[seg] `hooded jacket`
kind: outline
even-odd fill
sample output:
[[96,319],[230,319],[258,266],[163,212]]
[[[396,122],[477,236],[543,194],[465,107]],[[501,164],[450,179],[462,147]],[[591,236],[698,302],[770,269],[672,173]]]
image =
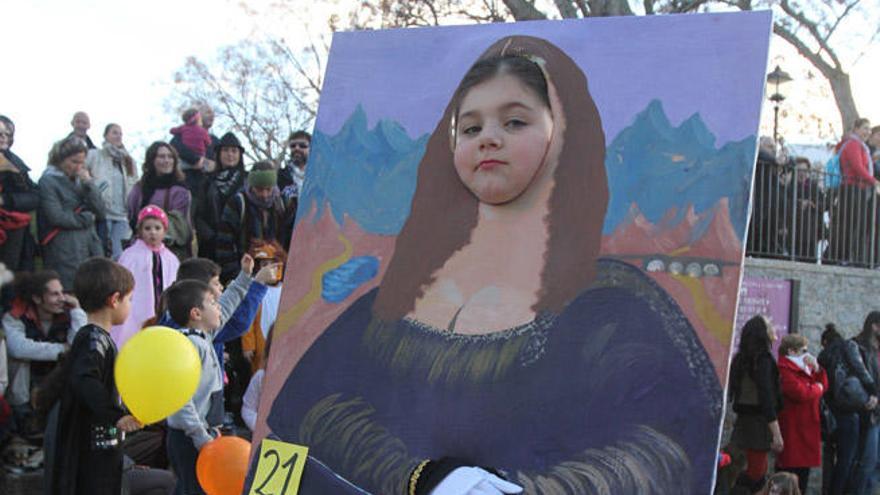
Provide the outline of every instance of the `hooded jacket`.
[[[222,136],[217,145],[214,157],[217,164],[217,169],[206,176],[203,192],[197,205],[194,218],[199,242],[199,255],[205,257],[216,259],[216,240],[222,212],[225,205],[231,197],[244,188],[247,176],[244,166],[244,149],[237,138],[231,131]],[[238,164],[234,168],[223,169],[220,163],[220,155],[223,147],[237,147],[241,152]]]

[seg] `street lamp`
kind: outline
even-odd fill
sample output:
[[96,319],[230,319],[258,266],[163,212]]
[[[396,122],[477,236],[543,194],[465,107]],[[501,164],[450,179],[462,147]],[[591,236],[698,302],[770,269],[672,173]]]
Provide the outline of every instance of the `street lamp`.
[[785,100],[785,96],[779,92],[779,85],[788,82],[792,80],[791,76],[785,72],[777,65],[773,71],[767,75],[767,82],[771,83],[775,85],[775,93],[768,98],[774,103],[774,130],[773,134],[774,142],[778,144],[779,142],[778,126],[779,108],[781,102]]

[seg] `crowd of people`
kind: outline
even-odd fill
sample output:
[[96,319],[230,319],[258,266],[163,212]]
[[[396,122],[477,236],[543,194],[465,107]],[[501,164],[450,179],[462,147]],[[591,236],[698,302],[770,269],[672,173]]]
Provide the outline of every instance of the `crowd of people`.
[[[0,271],[2,313],[0,337],[0,434],[4,468],[13,473],[44,467],[47,493],[119,493],[124,485],[129,493],[202,493],[195,471],[199,451],[222,432],[248,437],[254,428],[271,333],[279,308],[281,284],[311,142],[309,132],[295,131],[288,136],[289,159],[282,165],[262,160],[245,167],[245,149],[233,131],[218,137],[211,132],[214,116],[209,106],[184,110],[181,125],[170,130],[171,140],[151,143],[139,167],[126,149],[120,124],[107,124],[100,148],[89,138],[90,118],[80,111],[71,118],[72,132],[51,147],[45,172],[35,183],[25,162],[12,151],[15,133],[14,121],[0,114],[0,259],[7,269]],[[757,315],[746,323],[730,370],[729,389],[735,420],[731,439],[723,454],[734,458],[715,490],[719,493],[805,494],[812,468],[822,466],[823,493],[871,495],[880,476],[880,312],[871,312],[860,335],[846,341],[830,323],[822,337],[823,352],[816,359],[808,353],[808,339],[795,333],[781,338],[776,359],[770,352],[777,335],[767,318]],[[807,191],[788,207],[802,211],[797,229],[817,233],[806,250],[822,257],[822,240],[844,236],[848,257],[864,257],[871,234],[863,214],[837,228],[822,217],[839,218],[842,212],[871,208],[880,183],[880,130],[861,118],[835,151],[842,183],[810,183],[809,164],[797,159],[787,178],[766,165],[776,159],[763,147],[758,181],[786,180]],[[158,424],[143,425],[123,408],[114,384],[113,369],[117,352],[143,328],[156,324],[179,330],[194,344],[203,368],[196,392],[183,408]],[[765,242],[780,242],[776,235],[789,224],[776,222]],[[775,453],[775,473],[768,478],[771,451]]]
[[[262,160],[245,167],[246,151],[233,131],[218,137],[211,132],[215,114],[209,106],[197,105],[182,112],[183,124],[170,130],[170,140],[151,143],[141,163],[127,152],[120,124],[107,124],[100,147],[89,137],[90,115],[78,111],[71,120],[72,132],[52,145],[45,170],[35,182],[26,163],[13,150],[16,126],[10,118],[0,115],[0,263],[2,326],[0,333],[0,444],[3,468],[12,474],[43,468],[46,493],[119,493],[123,485],[131,493],[201,493],[194,466],[200,449],[220,433],[249,437],[253,429],[272,328],[278,312],[283,274],[310,147],[311,134],[299,129],[288,136],[289,158],[282,164]],[[181,330],[198,350],[202,365],[201,381],[193,398],[180,410],[161,423],[145,426],[123,409],[114,385],[113,368],[116,353],[143,328],[154,324]]]
[[880,191],[880,126],[872,127],[868,119],[860,118],[853,123],[849,133],[830,150],[833,157],[825,163],[813,163],[805,156],[791,156],[784,147],[780,147],[769,137],[761,138],[754,183],[753,205],[747,250],[756,256],[788,258],[801,261],[875,267],[880,264],[880,212],[876,198]]
[[[770,321],[763,315],[754,316],[742,327],[739,346],[731,365],[728,390],[735,418],[729,443],[721,450],[724,460],[715,494],[783,493],[788,494],[806,494],[812,469],[821,467],[821,494],[826,495],[872,495],[880,485],[880,406],[880,310],[867,314],[861,332],[852,339],[844,339],[833,324],[829,323],[821,337],[822,352],[816,358],[808,352],[808,339],[800,334],[788,334],[778,344],[778,358],[774,358],[771,350],[778,337]],[[775,453],[775,474],[768,479],[770,454]],[[789,490],[773,491],[774,480],[790,485]]]

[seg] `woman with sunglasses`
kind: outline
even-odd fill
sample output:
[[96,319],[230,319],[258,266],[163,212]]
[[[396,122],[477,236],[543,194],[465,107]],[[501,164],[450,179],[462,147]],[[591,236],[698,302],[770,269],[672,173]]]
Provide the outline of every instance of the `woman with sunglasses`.
[[784,405],[778,416],[779,424],[784,443],[784,449],[779,454],[776,461],[777,470],[797,474],[800,491],[805,494],[810,474],[810,467],[821,466],[821,430],[819,410],[819,402],[828,385],[825,369],[821,368],[814,357],[808,353],[808,339],[802,335],[792,334],[782,338],[779,349],[778,366]]

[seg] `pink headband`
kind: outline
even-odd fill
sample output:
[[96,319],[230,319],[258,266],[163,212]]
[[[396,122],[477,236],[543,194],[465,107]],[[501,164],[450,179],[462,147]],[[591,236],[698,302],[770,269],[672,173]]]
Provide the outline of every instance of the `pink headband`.
[[142,208],[137,217],[137,224],[140,225],[145,218],[153,218],[159,220],[167,231],[169,223],[166,213],[160,207],[153,205],[149,205],[143,208]]
[[196,112],[195,114],[188,119],[186,123],[189,125],[195,125],[197,121],[200,116],[200,112]]

